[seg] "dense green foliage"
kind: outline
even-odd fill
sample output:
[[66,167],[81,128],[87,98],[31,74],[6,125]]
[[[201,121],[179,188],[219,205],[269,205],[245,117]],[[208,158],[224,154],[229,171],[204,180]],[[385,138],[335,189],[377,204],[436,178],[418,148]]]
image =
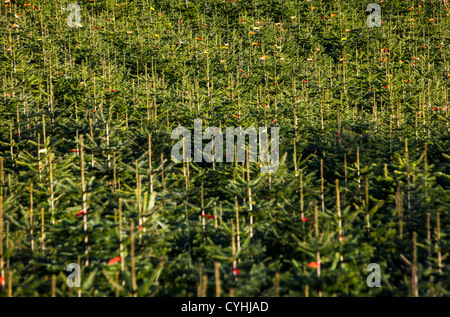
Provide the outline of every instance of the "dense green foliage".
[[[450,6],[448,1],[336,1],[317,0],[307,1],[244,0],[80,1],[82,27],[68,27],[67,4],[73,1],[25,0],[8,3],[0,8],[1,33],[0,84],[0,219],[0,296],[214,296],[219,279],[222,296],[449,296],[450,175],[449,98],[450,72]],[[203,119],[203,127],[280,127],[280,166],[275,174],[260,174],[259,163],[176,163],[171,160],[171,131],[179,125],[192,129],[196,118]],[[82,265],[82,288],[68,289],[65,268],[70,263]],[[383,26],[368,29],[366,7],[371,2],[381,5]],[[369,288],[366,283],[368,263],[378,263],[381,268],[381,287]]]

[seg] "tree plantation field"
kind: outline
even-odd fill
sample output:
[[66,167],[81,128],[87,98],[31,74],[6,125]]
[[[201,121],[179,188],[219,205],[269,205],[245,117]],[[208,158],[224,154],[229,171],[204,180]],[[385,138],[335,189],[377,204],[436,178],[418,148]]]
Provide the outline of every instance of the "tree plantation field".
[[[237,296],[241,297],[278,296],[450,296],[450,195],[450,1],[352,0],[281,0],[173,0],[149,1],[78,0],[79,10],[62,0],[2,0],[0,11],[0,296],[84,297],[123,296]],[[278,168],[271,173],[260,173],[266,162],[251,160],[250,139],[245,140],[245,161],[226,162],[224,149],[223,160],[173,161],[172,148],[182,137],[171,138],[175,128],[186,127],[193,135],[195,119],[201,119],[202,129],[251,128],[279,129]],[[372,1],[381,7],[381,26],[369,27],[367,7]],[[209,134],[202,147],[214,141]]]

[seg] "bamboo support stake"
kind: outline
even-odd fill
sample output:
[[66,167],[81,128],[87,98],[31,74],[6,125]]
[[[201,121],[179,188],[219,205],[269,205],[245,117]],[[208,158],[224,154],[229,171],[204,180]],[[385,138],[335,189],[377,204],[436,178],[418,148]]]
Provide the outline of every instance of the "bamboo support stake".
[[336,202],[338,217],[338,228],[339,236],[341,237],[343,233],[342,230],[342,222],[341,213],[340,198],[339,181],[340,180],[336,179]]
[[[429,212],[427,212],[426,215],[426,219],[427,237],[427,241],[428,257],[431,258],[431,250],[429,246],[431,245],[431,235],[430,220],[430,216],[431,216]],[[432,265],[428,265],[428,268],[432,267],[430,266]]]
[[207,287],[208,279],[207,274],[204,274],[202,277],[202,297],[207,297]]
[[235,203],[236,221],[236,233],[237,249],[238,253],[240,250],[240,228],[239,213],[239,209],[237,197],[235,195]]
[[[357,147],[357,176],[358,188],[359,193],[361,188],[360,179],[360,162],[359,147]],[[359,198],[361,202],[361,195],[359,195]]]
[[53,177],[53,159],[52,155],[50,155],[49,160],[49,176],[51,201],[50,200],[51,208],[51,212],[52,224],[55,224],[55,201],[54,196]]
[[[185,212],[185,220],[188,221],[189,219],[188,203],[189,197],[188,199],[189,185],[189,162],[183,162],[183,171],[185,179],[185,198],[184,202]],[[183,158],[187,157],[186,156],[185,149],[185,142],[183,142]]]
[[13,136],[12,131],[13,127],[14,126],[10,125],[10,147],[11,159],[13,163],[14,161],[14,154],[13,145],[14,147],[13,140]]
[[5,276],[4,264],[3,251],[3,197],[1,192],[0,194],[0,278],[2,278],[2,282],[0,283],[0,287],[3,291],[5,284],[4,280]]
[[345,153],[344,155],[344,172],[345,188],[342,199],[343,205],[345,208],[346,204],[346,194],[348,183],[347,166],[347,157]]
[[222,221],[223,223],[222,216],[222,201],[219,206],[219,226],[222,226]]
[[217,229],[218,225],[218,219],[217,215],[216,206],[214,206],[214,228]]
[[141,186],[141,177],[139,174],[139,170],[138,161],[135,162],[136,166],[136,200],[138,211],[138,222],[139,240],[139,244],[141,244],[142,232],[142,227],[143,223],[142,222],[142,205],[141,201],[142,196],[141,191],[142,193]]
[[54,275],[53,274],[51,279],[52,283],[51,292],[51,297],[56,297],[56,276]]
[[304,218],[304,203],[303,186],[303,169],[301,169],[300,172],[300,206],[301,219],[303,220]]
[[117,181],[117,174],[116,157],[116,153],[114,150],[113,155],[113,193],[116,193]]
[[13,274],[12,270],[9,270],[8,273],[8,297],[12,297],[12,276]]
[[320,166],[321,184],[321,202],[322,210],[323,214],[325,212],[324,195],[324,184],[323,167],[323,159],[321,159],[320,162]]
[[405,138],[405,157],[407,173],[407,206],[408,214],[411,210],[410,195],[410,172],[409,159],[408,144],[408,140],[409,139]]
[[[205,231],[206,223],[206,216],[204,208],[204,184],[202,179],[201,186],[201,208],[202,226],[202,234],[204,235]],[[205,242],[205,236],[203,238]]]
[[33,213],[34,213],[33,208],[33,183],[30,183],[30,220],[29,218],[30,224],[30,232],[31,246],[31,250],[33,254],[34,252],[34,245],[33,226],[33,220],[34,222]]
[[411,287],[412,295],[413,297],[417,297],[419,296],[418,289],[417,267],[417,233],[413,231],[413,262],[411,268]]
[[132,281],[133,297],[137,297],[137,285],[136,280],[135,261],[135,232],[134,234],[135,225],[134,220],[131,224],[131,277]]
[[[108,168],[111,168],[111,156],[109,150],[110,141],[109,140],[109,125],[110,124],[106,123],[106,143],[108,144],[106,144],[108,151],[107,160],[108,166]],[[93,157],[93,154],[92,155]],[[93,159],[92,160],[93,162]]]
[[19,104],[17,104],[17,122],[18,136],[21,137],[21,130],[20,125],[21,127],[19,112]]
[[[343,241],[343,237],[342,218],[341,213],[340,198],[339,181],[340,180],[336,179],[336,202],[338,217],[338,238],[339,242],[342,242]],[[340,259],[341,263],[343,261],[343,257],[341,254]]]
[[[91,139],[93,140],[94,138],[93,123],[91,118],[89,121],[90,129]],[[91,153],[91,166],[94,167],[95,165],[94,157],[94,153]],[[108,129],[107,131],[107,139],[108,137]]]
[[252,197],[252,193],[250,185],[250,178],[249,159],[249,150],[247,145],[246,147],[246,165],[247,175],[247,179],[248,187],[247,185],[249,203],[250,221],[250,237],[253,237],[253,215],[252,213],[253,209],[252,204],[253,206]]
[[[393,114],[390,114],[389,119],[389,142],[390,154],[392,151],[392,118]],[[391,158],[392,160],[392,156],[391,154]],[[417,119],[417,116],[416,117]]]
[[366,222],[367,230],[371,229],[370,228],[369,210],[369,182],[367,176],[365,179],[365,196],[366,214]]
[[203,293],[202,289],[203,285],[202,280],[203,273],[202,269],[202,265],[201,258],[199,260],[199,267],[198,271],[199,275],[199,281],[197,287],[197,297],[201,297]]
[[[425,177],[428,176],[428,172],[427,155],[427,147],[428,143],[425,143],[424,150],[424,165]],[[426,179],[424,180],[425,196],[428,197],[427,183]]]
[[[41,173],[41,153],[40,146],[41,148],[40,141],[40,133],[38,133],[38,138],[37,136],[38,142],[38,168],[39,180],[41,181],[42,176]],[[45,144],[45,139],[44,142]]]
[[295,130],[294,134],[293,147],[293,157],[294,167],[295,175],[297,175],[297,152],[296,148],[297,134],[297,116],[295,112],[294,114]]
[[148,136],[149,156],[149,171],[150,189],[150,193],[153,193],[153,183],[152,166],[152,147],[151,132]]
[[403,231],[403,194],[401,190],[400,182],[398,182],[395,197],[396,210],[397,216],[399,220],[399,233],[400,239],[402,239]]
[[[7,250],[9,246],[9,235],[10,237],[9,228],[9,223],[10,222],[6,221],[6,229],[5,246]],[[9,269],[10,265],[10,260],[8,257],[8,260],[6,262],[6,268]]]
[[215,279],[216,293],[216,297],[220,297],[221,295],[221,291],[220,274],[220,263],[218,262],[216,262],[214,263],[215,267]]
[[440,245],[440,214],[441,213],[437,212],[436,217],[436,247],[438,251],[437,253],[438,259],[438,272],[441,273],[442,273],[442,259]]
[[[316,240],[319,240],[319,236],[318,217],[318,209],[317,205],[314,206],[315,218],[315,236]],[[316,252],[317,271],[317,276],[320,277],[321,275],[321,267],[320,256],[320,252],[318,249]],[[319,295],[321,295],[321,291],[319,291]]]
[[88,249],[87,245],[88,241],[87,230],[88,230],[87,221],[87,195],[86,188],[85,171],[84,148],[84,136],[80,134],[80,145],[81,167],[81,177],[82,193],[83,193],[82,197],[83,225],[83,229],[85,233],[86,234],[84,239],[85,247],[85,265],[88,266],[89,264],[88,253]]
[[45,223],[44,208],[41,208],[41,234],[42,246],[42,250],[45,250]]
[[326,138],[324,130],[324,125],[323,108],[323,100],[321,100],[320,111],[321,117],[321,121],[322,141],[325,145],[326,141]]
[[164,155],[165,154],[161,153],[161,162],[162,168],[161,175],[162,179],[163,193],[164,195],[166,192],[166,187],[165,181],[164,177],[165,179],[164,171],[165,173],[164,166]]
[[151,117],[150,112],[149,97],[148,80],[148,73],[147,64],[145,64],[145,85],[146,97],[147,115],[147,125],[151,124],[150,123]]
[[[235,221],[231,220],[231,236],[232,234],[231,240],[233,265],[233,274],[235,274],[234,269],[235,271],[236,267],[237,262],[235,256],[236,256],[236,252],[235,235],[235,227],[234,222]],[[235,276],[235,282],[237,279],[236,274]]]
[[215,117],[214,116],[212,95],[211,91],[210,74],[210,67],[209,54],[207,54],[207,91],[209,103],[210,104],[211,118]]
[[[3,157],[0,157],[0,188],[3,189],[4,183],[5,182],[4,179],[4,161]],[[4,194],[1,191],[0,190],[0,195]]]
[[119,233],[120,251],[119,256],[120,254],[121,267],[121,271],[124,272],[125,270],[125,262],[123,254],[123,232],[122,234],[123,229],[122,210],[122,198],[119,198]]
[[45,115],[42,115],[42,126],[43,136],[44,146],[46,149],[46,140],[47,142],[46,136],[46,132],[45,119]]

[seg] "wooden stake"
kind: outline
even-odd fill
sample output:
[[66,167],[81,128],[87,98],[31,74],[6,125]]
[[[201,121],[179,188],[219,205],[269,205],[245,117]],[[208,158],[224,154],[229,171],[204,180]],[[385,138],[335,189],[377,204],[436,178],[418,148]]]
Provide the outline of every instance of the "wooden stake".
[[301,219],[304,219],[304,204],[303,187],[303,169],[301,169],[300,172],[300,205]]
[[342,199],[344,208],[346,205],[346,199],[347,183],[348,179],[347,172],[347,163],[346,154],[344,154],[344,172],[345,184],[345,188]]
[[150,188],[150,193],[153,193],[153,183],[152,166],[152,149],[151,132],[148,136],[149,155],[149,170]]
[[42,246],[42,250],[45,250],[45,223],[44,208],[41,208],[41,234]]
[[340,237],[339,238],[341,237],[343,233],[342,230],[342,225],[341,212],[340,199],[339,180],[337,179],[335,180],[336,184],[336,202],[338,217],[338,232]]
[[[5,182],[4,179],[4,161],[3,157],[0,157],[0,185],[1,189],[3,189],[4,183]],[[0,192],[0,196],[2,193],[3,192]]]
[[397,216],[399,220],[399,233],[400,239],[402,239],[403,227],[403,194],[401,190],[400,183],[398,180],[397,187],[395,198],[396,208]]
[[165,154],[161,153],[161,160],[162,170],[161,175],[162,179],[163,193],[164,195],[166,191],[166,190],[164,171],[164,155]]
[[[235,257],[236,253],[235,235],[235,228],[233,218],[231,221],[231,230],[232,238],[231,236],[232,250],[233,268],[233,275],[234,273],[234,269],[236,269],[236,262],[237,262]],[[236,280],[237,280],[236,276],[235,279]]]
[[365,194],[366,212],[366,221],[367,229],[368,231],[370,227],[369,210],[369,182],[367,176],[365,179]]
[[55,224],[55,201],[54,196],[53,177],[53,158],[51,154],[49,157],[49,176],[51,201],[50,200],[51,208],[51,214],[52,224]]
[[[358,188],[359,192],[361,188],[360,181],[360,162],[359,147],[357,147],[357,176]],[[361,194],[359,197],[359,198],[361,202]]]
[[216,297],[220,297],[221,296],[221,292],[220,275],[220,264],[219,262],[215,262],[215,279],[216,293]]
[[236,230],[237,246],[237,250],[239,253],[240,249],[240,228],[239,213],[239,209],[237,197],[235,195],[235,203],[236,221]]
[[249,203],[250,223],[250,237],[253,237],[253,215],[252,213],[253,209],[252,204],[253,206],[252,199],[252,193],[250,185],[250,178],[249,159],[249,150],[247,145],[246,147],[246,163],[247,177],[247,181],[248,185],[247,186]]
[[207,274],[204,274],[202,278],[202,297],[207,297],[207,287],[208,279]]
[[52,297],[56,297],[56,276],[54,275],[53,274],[51,279],[52,281],[51,296]]
[[83,219],[83,229],[86,235],[84,239],[85,247],[85,265],[88,266],[89,264],[88,253],[88,249],[87,245],[88,241],[87,230],[88,230],[87,223],[87,195],[86,188],[85,171],[84,148],[84,136],[80,134],[80,145],[81,167],[81,173],[82,197]]
[[419,296],[418,289],[417,270],[417,247],[416,243],[417,233],[413,231],[413,262],[411,268],[411,287],[412,295],[413,297],[417,297]]
[[440,214],[441,213],[437,212],[436,217],[436,247],[438,251],[437,256],[438,254],[438,272],[441,273],[442,273],[442,260],[440,244]]
[[119,198],[119,234],[120,250],[120,254],[119,252],[121,263],[121,271],[124,272],[125,270],[125,262],[123,254],[123,232],[122,234],[123,229],[122,210],[122,198]]
[[133,297],[137,297],[137,285],[136,280],[135,261],[135,236],[134,232],[135,226],[134,220],[131,224],[131,273],[132,283],[133,293]]
[[203,283],[202,279],[203,275],[202,266],[201,257],[199,260],[199,280],[197,288],[197,297],[202,297],[203,291],[202,292]]
[[[77,261],[78,266],[81,268],[81,256],[78,256]],[[82,288],[80,287],[79,286],[77,293],[78,297],[81,297],[82,294],[81,293]],[[81,278],[81,273],[80,276]]]
[[0,283],[0,287],[3,292],[5,284],[4,280],[5,274],[4,267],[3,248],[3,197],[1,192],[0,195],[0,276],[2,279],[2,283]]
[[139,244],[141,244],[142,234],[142,228],[143,224],[142,219],[142,205],[141,201],[142,196],[141,183],[141,177],[139,174],[139,170],[138,161],[136,161],[136,187],[137,185],[136,192],[136,196],[138,211],[138,222],[139,240]]
[[321,184],[321,200],[322,210],[323,214],[325,212],[324,197],[324,184],[323,167],[323,159],[321,159],[320,162],[320,166]]
[[8,297],[12,297],[12,276],[13,274],[12,270],[9,270],[8,273]]
[[410,195],[410,170],[409,163],[408,144],[408,140],[409,139],[405,138],[405,157],[407,173],[407,206],[408,214],[411,210]]
[[[318,217],[318,209],[317,205],[314,206],[315,218],[315,237],[318,241],[319,240],[319,236]],[[320,276],[321,272],[320,267],[321,266],[320,261],[320,252],[318,249],[316,252],[316,261],[318,265],[317,266],[317,276],[321,277]]]
[[30,230],[31,248],[31,252],[34,253],[34,245],[33,228],[33,220],[34,222],[33,213],[34,213],[33,208],[33,183],[30,183]]

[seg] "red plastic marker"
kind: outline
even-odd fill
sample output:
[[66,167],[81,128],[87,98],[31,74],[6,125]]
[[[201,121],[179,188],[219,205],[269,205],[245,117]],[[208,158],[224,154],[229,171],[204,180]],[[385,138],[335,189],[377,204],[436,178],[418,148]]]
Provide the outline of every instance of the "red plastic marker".
[[308,262],[308,267],[313,268],[315,268],[320,267],[320,263],[318,262],[310,262],[309,264]]
[[75,216],[76,217],[78,217],[82,215],[86,215],[87,213],[87,211],[82,211],[78,212]]
[[111,259],[110,259],[108,263],[111,265],[112,264],[114,264],[120,262],[121,259],[119,255],[118,257]]

